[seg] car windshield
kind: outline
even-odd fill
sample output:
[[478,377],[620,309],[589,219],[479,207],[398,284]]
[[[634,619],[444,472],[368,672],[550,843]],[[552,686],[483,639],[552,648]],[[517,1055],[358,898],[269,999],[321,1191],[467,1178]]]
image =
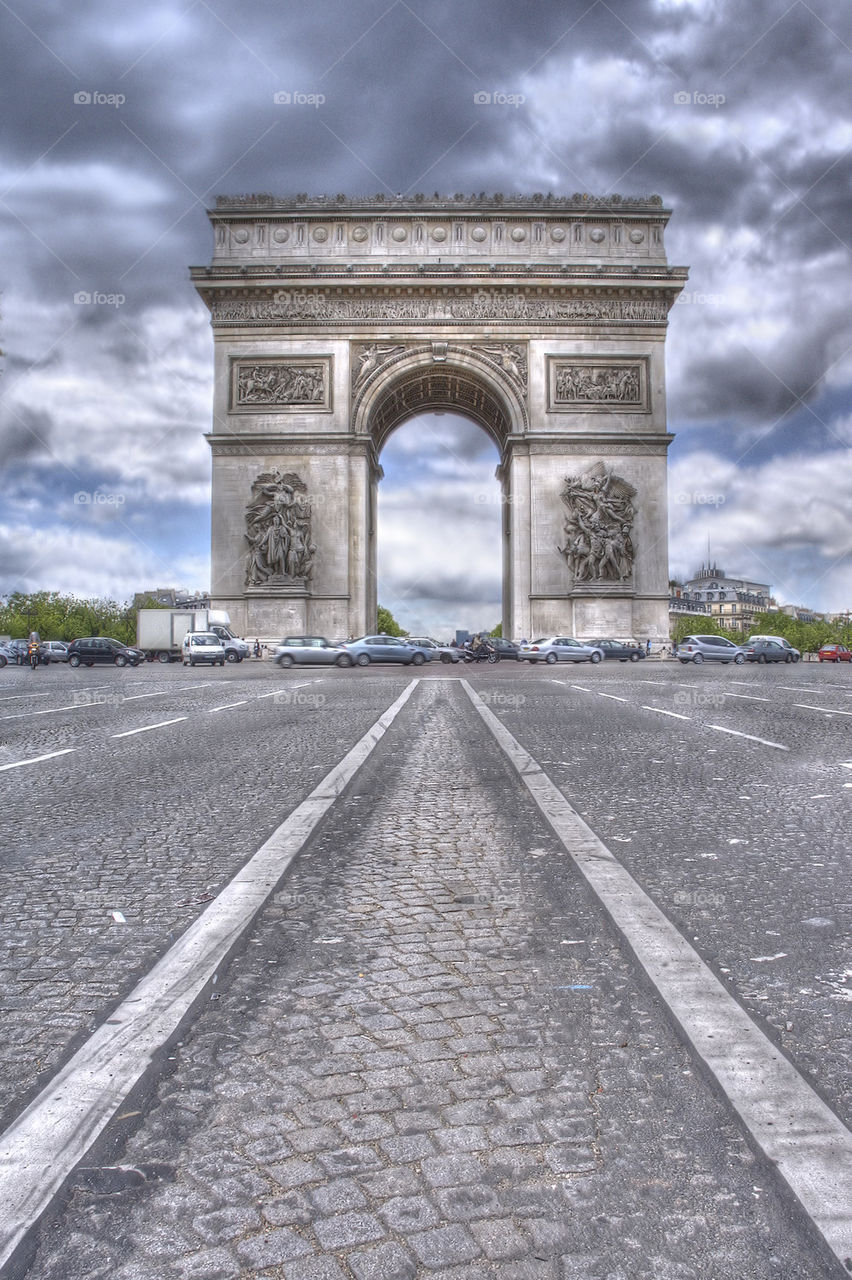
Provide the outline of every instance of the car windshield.
[[214,646],[219,644],[218,639],[213,636],[200,636],[193,639],[192,643],[199,646]]

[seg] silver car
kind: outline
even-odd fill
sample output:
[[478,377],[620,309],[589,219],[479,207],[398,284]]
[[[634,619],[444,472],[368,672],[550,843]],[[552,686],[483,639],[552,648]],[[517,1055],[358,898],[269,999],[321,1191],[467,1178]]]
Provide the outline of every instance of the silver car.
[[367,666],[374,662],[422,665],[426,660],[423,652],[408,645],[406,641],[387,635],[381,634],[361,638],[345,643],[345,647],[357,666]]
[[588,661],[594,664],[600,663],[604,657],[603,650],[595,645],[583,643],[571,637],[553,637],[534,640],[521,645],[518,652],[518,660],[527,660],[532,663],[543,661],[551,665],[561,661],[574,662]]
[[743,648],[720,636],[709,634],[697,634],[686,637],[677,644],[677,655],[681,663],[685,664],[691,661],[696,664],[700,664],[707,660],[728,663],[732,661],[739,666],[746,660]]
[[280,666],[287,668],[297,664],[302,665],[336,665],[342,667],[352,667],[354,658],[342,646],[333,644],[323,637],[309,636],[294,636],[284,638],[274,652],[274,662]]
[[463,660],[461,652],[451,646],[441,645],[431,638],[413,637],[406,637],[406,643],[411,646],[424,651],[428,661],[440,661],[446,664],[459,662]]

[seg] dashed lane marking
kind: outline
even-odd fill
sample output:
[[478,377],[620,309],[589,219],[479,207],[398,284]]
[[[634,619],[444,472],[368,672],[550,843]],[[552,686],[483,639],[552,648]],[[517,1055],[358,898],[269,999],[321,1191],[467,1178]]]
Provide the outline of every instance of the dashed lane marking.
[[594,690],[599,696],[624,703],[628,703],[628,699],[615,695],[609,694],[598,690]]
[[755,735],[748,734],[734,729],[709,723],[708,728],[731,735],[736,736],[760,743],[760,744],[785,751],[791,750],[788,746],[769,740],[764,739]]
[[669,1008],[677,1025],[715,1076],[749,1133],[797,1198],[843,1267],[852,1250],[852,1134],[733,998],[693,948],[573,808],[538,763],[479,698],[466,680],[464,688],[477,713],[489,728],[560,841],[598,897]]
[[7,1130],[0,1137],[0,1202],[4,1209],[0,1225],[0,1269],[5,1265],[61,1186],[117,1110],[235,946],[323,816],[363,765],[420,682],[416,678],[250,859],[225,888]]
[[237,707],[247,705],[249,699],[245,699],[229,704],[224,704],[220,706],[208,709],[206,713],[210,714]]
[[852,716],[852,712],[827,708],[805,704],[792,704],[801,709],[806,709],[818,711],[828,715],[833,715]]
[[114,739],[122,738],[133,735],[150,731],[184,721],[189,718],[185,716],[181,716],[176,718],[130,730],[110,735]]
[[677,718],[685,721],[689,721],[693,718],[680,713],[676,713],[662,708],[646,705],[642,705],[641,709],[643,709],[659,713],[673,718]]
[[0,772],[34,764],[59,756],[74,752],[77,748],[65,748],[35,757],[0,766]]
[[743,699],[760,701],[769,703],[773,700],[767,698],[755,695],[745,695],[723,691],[723,696]]

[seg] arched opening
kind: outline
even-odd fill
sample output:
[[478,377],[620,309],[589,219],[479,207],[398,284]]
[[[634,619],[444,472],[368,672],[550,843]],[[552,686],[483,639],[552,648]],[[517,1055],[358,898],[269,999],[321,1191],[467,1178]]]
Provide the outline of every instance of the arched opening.
[[[507,461],[510,435],[523,430],[523,410],[503,370],[468,350],[448,353],[439,343],[379,370],[359,396],[359,430],[369,435],[374,452],[369,561],[370,596],[368,616],[373,617],[379,600],[411,633],[434,634],[446,641],[458,630],[489,630],[511,615],[509,545],[511,533],[510,475]],[[381,534],[381,556],[376,545]]]
[[385,435],[380,460],[383,477],[378,487],[376,529],[377,551],[377,599],[409,633],[450,641],[460,629],[473,633],[492,628],[502,620],[503,570],[502,486],[494,474],[501,457],[494,441],[474,420],[456,413],[440,411],[413,415]]

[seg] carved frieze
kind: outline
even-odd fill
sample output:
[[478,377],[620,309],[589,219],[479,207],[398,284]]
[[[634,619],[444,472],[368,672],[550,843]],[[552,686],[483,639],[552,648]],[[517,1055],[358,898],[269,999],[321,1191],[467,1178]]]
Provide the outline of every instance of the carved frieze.
[[633,500],[637,490],[599,461],[581,474],[565,478],[561,498],[567,510],[563,528],[565,545],[557,548],[566,561],[574,583],[618,583],[627,584],[631,583],[635,552],[632,537],[634,515]]
[[313,299],[302,296],[277,300],[272,290],[266,295],[237,298],[224,292],[213,297],[211,303],[213,325],[285,324],[294,321],[305,327],[337,323],[349,325],[424,322],[510,321],[564,324],[573,322],[586,323],[664,324],[671,300],[666,296],[630,297],[609,296],[602,292],[600,296],[572,296],[568,291],[562,296],[542,297],[519,294],[460,294],[458,290],[442,293],[379,291],[354,295],[326,289],[321,298]]
[[568,359],[548,356],[548,411],[553,412],[650,412],[648,385],[648,363],[646,358],[608,357],[603,358],[575,357]]
[[527,343],[479,343],[472,346],[472,350],[502,371],[524,396],[528,388],[528,366]]
[[352,384],[353,393],[360,389],[378,369],[405,351],[404,345],[400,344],[393,345],[377,343],[351,343],[351,356]]
[[312,359],[286,357],[278,358],[236,359],[231,362],[231,412],[276,412],[292,410],[328,411],[331,407],[331,356]]

